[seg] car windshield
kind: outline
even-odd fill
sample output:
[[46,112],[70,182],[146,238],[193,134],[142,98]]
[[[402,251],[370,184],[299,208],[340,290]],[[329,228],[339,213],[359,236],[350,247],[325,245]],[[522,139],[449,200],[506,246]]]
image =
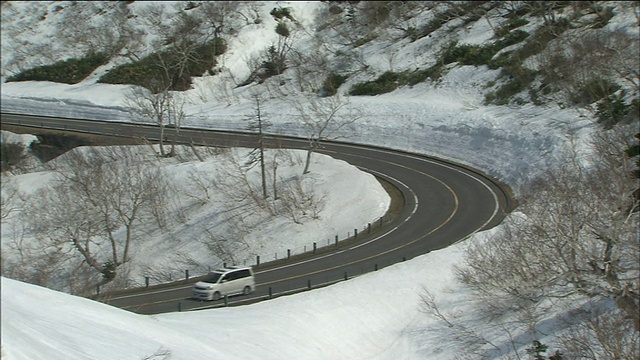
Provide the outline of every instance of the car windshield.
[[219,273],[211,273],[213,274],[209,274],[203,281],[209,283],[217,283],[220,278],[223,275]]

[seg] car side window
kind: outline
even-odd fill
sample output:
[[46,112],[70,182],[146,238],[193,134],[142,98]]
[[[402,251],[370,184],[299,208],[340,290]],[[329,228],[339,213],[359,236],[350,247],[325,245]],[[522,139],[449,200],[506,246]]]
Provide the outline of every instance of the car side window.
[[238,278],[245,278],[250,276],[250,271],[245,269],[238,272]]
[[237,279],[237,273],[233,272],[226,274],[225,277],[227,281],[232,281]]

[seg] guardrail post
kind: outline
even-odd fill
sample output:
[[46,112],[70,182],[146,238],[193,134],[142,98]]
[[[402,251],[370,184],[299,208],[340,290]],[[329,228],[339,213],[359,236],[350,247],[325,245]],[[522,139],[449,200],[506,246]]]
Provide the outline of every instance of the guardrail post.
[[287,249],[287,259],[290,259],[291,255],[291,250],[289,249]]
[[311,288],[311,282],[310,278],[307,282],[307,286],[310,291]]
[[268,290],[268,295],[269,299],[272,299],[272,295],[273,295],[272,291],[272,287],[269,287]]
[[149,276],[145,276],[145,287],[147,287],[148,289],[149,285],[149,280],[150,280]]
[[377,271],[378,269],[378,264],[376,264],[378,263],[374,264],[374,271]]
[[354,239],[357,238],[358,233],[358,229],[354,229]]
[[382,216],[379,220],[380,224],[379,226],[382,226],[383,224],[383,219]]
[[344,280],[348,280],[348,275],[346,271],[344,273]]
[[256,256],[256,267],[260,265],[260,256],[258,256],[260,255]]
[[368,223],[368,233],[372,232],[371,231],[371,223]]
[[181,312],[182,312],[182,303],[180,302],[178,302],[178,311]]
[[189,280],[189,270],[187,270],[189,269],[185,270],[185,281]]
[[338,247],[338,235],[336,235],[335,238],[335,247]]
[[317,245],[315,241],[313,244],[313,253],[316,253],[317,247]]

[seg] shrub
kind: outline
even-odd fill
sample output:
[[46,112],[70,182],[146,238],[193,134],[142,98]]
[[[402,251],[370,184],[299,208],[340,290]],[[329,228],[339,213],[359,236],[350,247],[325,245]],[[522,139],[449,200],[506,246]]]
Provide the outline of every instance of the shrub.
[[329,9],[329,13],[333,15],[336,15],[342,13],[344,10],[340,6],[335,4],[331,4]]
[[114,279],[116,275],[116,271],[118,264],[113,262],[110,260],[103,264],[103,266],[102,275],[105,280],[110,281]]
[[594,23],[594,28],[601,28],[605,26],[609,23],[610,19],[615,15],[614,10],[612,7],[607,7],[603,10],[600,5],[596,4],[593,5],[595,13],[598,15]]
[[387,71],[378,78],[372,81],[355,84],[351,89],[349,93],[351,95],[376,95],[390,92],[396,89],[399,85],[399,80],[401,76],[397,73],[391,71]]
[[490,104],[495,102],[496,96],[495,92],[490,92],[485,95],[485,102],[486,104]]
[[406,29],[404,29],[404,37],[407,38],[407,37],[411,39],[412,42],[416,41],[419,37],[420,39],[420,34],[419,30],[416,27],[410,26]]
[[136,62],[124,64],[112,69],[97,81],[101,83],[118,84],[128,84],[146,87],[153,91],[150,84],[154,81],[161,81],[165,76],[162,68],[157,65],[156,54],[152,54]]
[[76,84],[83,80],[93,72],[98,67],[107,63],[109,59],[105,54],[99,53],[92,53],[82,58],[59,61],[51,65],[41,66],[24,71],[14,76],[7,78],[7,82],[16,81],[47,81],[70,84]]
[[330,73],[325,80],[323,84],[322,88],[320,92],[322,96],[332,96],[336,94],[338,89],[346,80],[348,76],[339,75],[334,73]]
[[572,101],[577,104],[590,104],[599,100],[610,96],[622,88],[620,85],[606,78],[596,78],[590,80],[580,87],[579,91],[574,94],[572,98]]
[[171,78],[167,79],[166,73],[160,64],[159,59],[163,60],[169,68],[174,68],[179,64],[180,58],[177,53],[170,50],[164,52],[152,54],[136,62],[121,65],[113,69],[98,80],[101,83],[139,85],[147,88],[152,91],[159,91],[158,86],[153,86],[154,83],[167,84],[171,90],[182,91],[190,88],[193,77],[201,76],[206,73],[217,64],[216,57],[226,52],[227,45],[224,39],[217,37],[212,40],[196,48],[185,65],[185,71],[181,76],[174,74]]
[[7,143],[3,142],[0,144],[1,150],[1,154],[0,171],[4,172],[18,165],[24,158],[24,150],[25,148],[23,144],[15,143]]
[[361,23],[364,24],[371,29],[378,27],[385,23],[390,17],[391,10],[396,3],[393,1],[365,1],[360,8]]
[[444,63],[447,64],[457,62],[462,65],[485,65],[489,63],[496,51],[493,45],[487,45],[483,46],[464,44],[465,45],[456,46],[446,51],[443,58]]
[[410,85],[412,86],[424,81],[428,78],[435,80],[439,78],[441,74],[441,66],[435,65],[427,69],[420,70],[416,70],[410,73],[405,73],[406,84]]
[[378,37],[378,33],[374,32],[369,34],[368,35],[357,39],[353,42],[353,46],[356,47],[362,46],[363,45],[373,40]]
[[[189,57],[189,60],[186,65],[186,69],[189,76],[194,77],[198,77],[202,75],[212,68],[216,66],[217,62],[216,57],[222,54],[226,51],[227,47],[226,43],[223,39],[218,37],[207,43],[196,48],[193,55]],[[177,57],[173,62],[178,63]]]
[[[433,18],[431,19],[423,26],[419,30],[412,38],[413,41],[429,35],[440,28],[447,23],[455,19],[461,19],[464,25],[468,24],[481,18],[480,12],[476,11],[478,7],[483,5],[475,2],[451,2],[450,6],[445,9],[435,13]],[[493,5],[489,4],[487,5],[491,6]]]
[[418,39],[429,35],[437,30],[453,18],[453,15],[447,12],[438,13],[431,19],[427,23],[427,24],[422,27],[417,35],[416,39],[414,41]]
[[542,52],[550,41],[556,38],[571,27],[570,21],[564,18],[561,18],[553,23],[539,28],[528,40],[526,45],[521,48],[517,51],[517,54],[520,59],[524,59]]
[[277,8],[273,8],[270,13],[276,20],[282,20],[283,18],[287,18],[293,21],[294,20],[290,13],[291,9],[286,7],[281,7]]
[[526,89],[534,80],[537,72],[523,67],[519,64],[503,68],[502,77],[508,77],[508,81],[498,88],[492,96],[491,102],[486,96],[485,99],[488,102],[494,103],[497,105],[507,105],[512,96]]
[[517,28],[525,25],[529,23],[529,21],[521,17],[517,17],[509,20],[504,24],[496,28],[495,32],[496,36],[500,37],[504,37],[505,36],[513,30]]
[[276,25],[276,29],[275,30],[277,34],[284,37],[288,37],[290,34],[290,32],[286,24],[282,21],[281,21]]
[[535,88],[531,88],[529,91],[529,96],[531,100],[532,103],[537,106],[541,106],[545,104],[545,102],[543,98],[540,94],[540,90]]
[[500,50],[508,46],[521,42],[529,36],[526,31],[516,30],[509,33],[503,38],[493,43],[481,46],[468,44],[458,45],[453,44],[446,49],[443,56],[443,63],[446,64],[457,62],[463,65],[489,65],[489,67],[495,69],[513,62],[513,56],[501,55],[497,61],[492,60],[496,53]]
[[596,114],[598,118],[598,122],[604,125],[605,128],[609,129],[622,120],[631,110],[631,105],[626,104],[624,98],[625,92],[621,91],[618,95],[614,94],[609,95],[597,104]]
[[514,30],[504,35],[502,39],[498,40],[495,44],[496,52],[508,46],[510,46],[523,41],[529,37],[529,33],[522,30]]
[[269,46],[267,55],[268,59],[262,62],[262,68],[265,73],[263,79],[273,76],[282,74],[286,69],[286,65],[285,58],[278,52],[274,46]]
[[505,52],[496,58],[489,61],[488,65],[490,69],[497,69],[515,65],[519,63],[519,61],[516,56],[513,52]]
[[443,69],[443,65],[438,64],[426,69],[418,69],[411,72],[407,71],[399,73],[388,71],[384,73],[375,80],[356,84],[352,87],[349,93],[351,95],[377,95],[390,92],[396,89],[400,86],[407,85],[413,86],[429,78],[435,81],[441,77]]

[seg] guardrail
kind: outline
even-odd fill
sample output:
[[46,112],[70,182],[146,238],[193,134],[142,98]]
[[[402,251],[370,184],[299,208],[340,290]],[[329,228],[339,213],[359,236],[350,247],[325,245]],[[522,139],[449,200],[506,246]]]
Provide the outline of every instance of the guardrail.
[[[256,255],[252,262],[248,263],[249,259],[245,259],[242,263],[236,263],[218,262],[196,268],[183,269],[165,272],[161,276],[157,275],[147,275],[140,279],[142,282],[135,282],[138,288],[148,288],[153,286],[170,284],[178,282],[181,283],[196,278],[203,277],[213,270],[228,266],[252,266],[257,271],[272,268],[312,257],[316,255],[327,253],[345,248],[369,237],[385,225],[390,223],[394,218],[392,214],[387,213],[375,221],[359,228],[354,228],[353,232],[349,232],[343,237],[336,235],[332,238],[321,241],[308,242],[308,245],[302,245],[281,250],[269,255]],[[100,288],[96,288],[96,295],[100,295]]]

